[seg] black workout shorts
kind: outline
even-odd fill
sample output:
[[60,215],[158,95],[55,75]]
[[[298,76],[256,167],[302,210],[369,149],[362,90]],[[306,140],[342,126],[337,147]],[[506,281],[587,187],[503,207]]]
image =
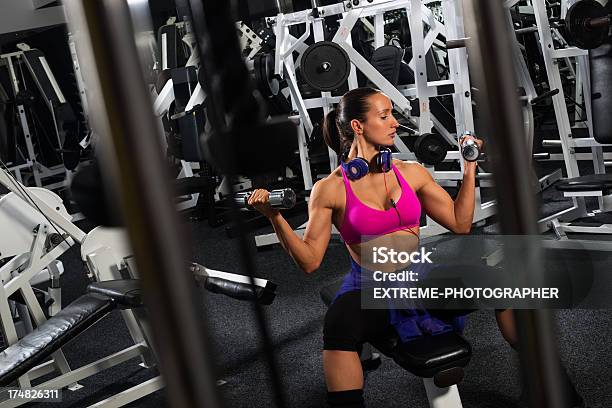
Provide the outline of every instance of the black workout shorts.
[[[361,291],[350,291],[340,296],[329,308],[325,317],[323,334],[324,344],[324,350],[356,351],[360,354],[364,342],[370,343],[378,337],[386,337],[390,330],[396,329],[390,324],[389,309],[361,309]],[[474,311],[473,309],[428,310],[430,314],[441,320],[451,324],[453,318],[466,315]]]
[[324,350],[330,350],[353,351],[360,353],[364,342],[369,342],[392,328],[389,316],[389,311],[385,309],[362,309],[361,304],[361,296],[360,291],[350,291],[340,296],[329,308],[325,316],[323,335],[324,341]]

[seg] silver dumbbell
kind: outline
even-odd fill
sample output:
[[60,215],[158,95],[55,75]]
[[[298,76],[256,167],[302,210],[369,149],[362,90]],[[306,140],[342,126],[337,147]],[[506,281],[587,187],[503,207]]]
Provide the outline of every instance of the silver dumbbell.
[[[271,207],[279,209],[290,209],[294,207],[296,203],[296,196],[295,192],[291,189],[282,189],[274,190],[270,191],[269,201]],[[251,209],[248,203],[249,198],[252,192],[243,192],[235,194],[234,198],[235,201],[239,207]]]

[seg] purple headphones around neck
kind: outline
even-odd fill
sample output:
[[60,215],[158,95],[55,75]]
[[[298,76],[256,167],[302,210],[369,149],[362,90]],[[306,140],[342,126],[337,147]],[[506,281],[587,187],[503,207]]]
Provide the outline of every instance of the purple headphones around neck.
[[[352,180],[357,180],[368,174],[371,170],[368,161],[361,157],[357,157],[346,163],[341,160],[341,165],[348,177]],[[375,161],[377,168],[384,172],[391,170],[392,156],[392,151],[388,148],[381,148],[379,152],[375,157]]]

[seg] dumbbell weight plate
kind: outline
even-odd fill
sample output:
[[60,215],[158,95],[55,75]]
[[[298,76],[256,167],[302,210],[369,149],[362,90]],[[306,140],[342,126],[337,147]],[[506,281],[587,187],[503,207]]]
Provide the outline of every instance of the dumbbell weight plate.
[[297,197],[295,192],[291,189],[283,189],[281,190],[274,190],[270,192],[270,202],[273,207],[277,208],[290,209],[295,206]]
[[608,15],[608,13],[604,6],[595,0],[581,0],[573,4],[567,11],[565,22],[565,30],[570,44],[583,49],[593,49],[598,47],[604,43],[608,35],[609,27],[590,27],[584,22],[587,20],[604,17]]
[[417,138],[414,147],[414,152],[418,160],[423,163],[429,165],[434,165],[442,162],[446,157],[449,145],[443,138],[442,136],[434,133],[424,133]]

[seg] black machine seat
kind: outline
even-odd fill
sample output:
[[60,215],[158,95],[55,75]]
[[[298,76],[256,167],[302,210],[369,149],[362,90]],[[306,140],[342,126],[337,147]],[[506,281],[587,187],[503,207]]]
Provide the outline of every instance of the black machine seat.
[[10,346],[0,353],[0,386],[7,386],[34,367],[118,306],[123,308],[141,306],[140,295],[138,287],[138,281],[134,280],[99,282],[88,286],[89,293],[82,296],[67,306],[58,313],[14,344]]
[[377,48],[373,53],[370,62],[372,66],[382,74],[389,82],[395,86],[397,86],[399,81],[401,63],[404,53],[403,49],[391,45],[387,45]]
[[612,174],[593,174],[567,179],[562,179],[556,184],[556,188],[561,191],[573,192],[590,191],[607,191],[612,190]]
[[[472,352],[470,344],[460,335],[454,332],[433,336],[425,336],[407,343],[402,343],[395,329],[391,328],[387,333],[382,333],[380,337],[371,343],[378,350],[395,361],[398,365],[417,376],[427,378],[433,378],[436,385],[442,388],[456,384],[463,379],[463,369],[469,362]],[[321,297],[324,303],[329,306],[339,289],[342,282],[338,281],[323,288],[320,292]]]

